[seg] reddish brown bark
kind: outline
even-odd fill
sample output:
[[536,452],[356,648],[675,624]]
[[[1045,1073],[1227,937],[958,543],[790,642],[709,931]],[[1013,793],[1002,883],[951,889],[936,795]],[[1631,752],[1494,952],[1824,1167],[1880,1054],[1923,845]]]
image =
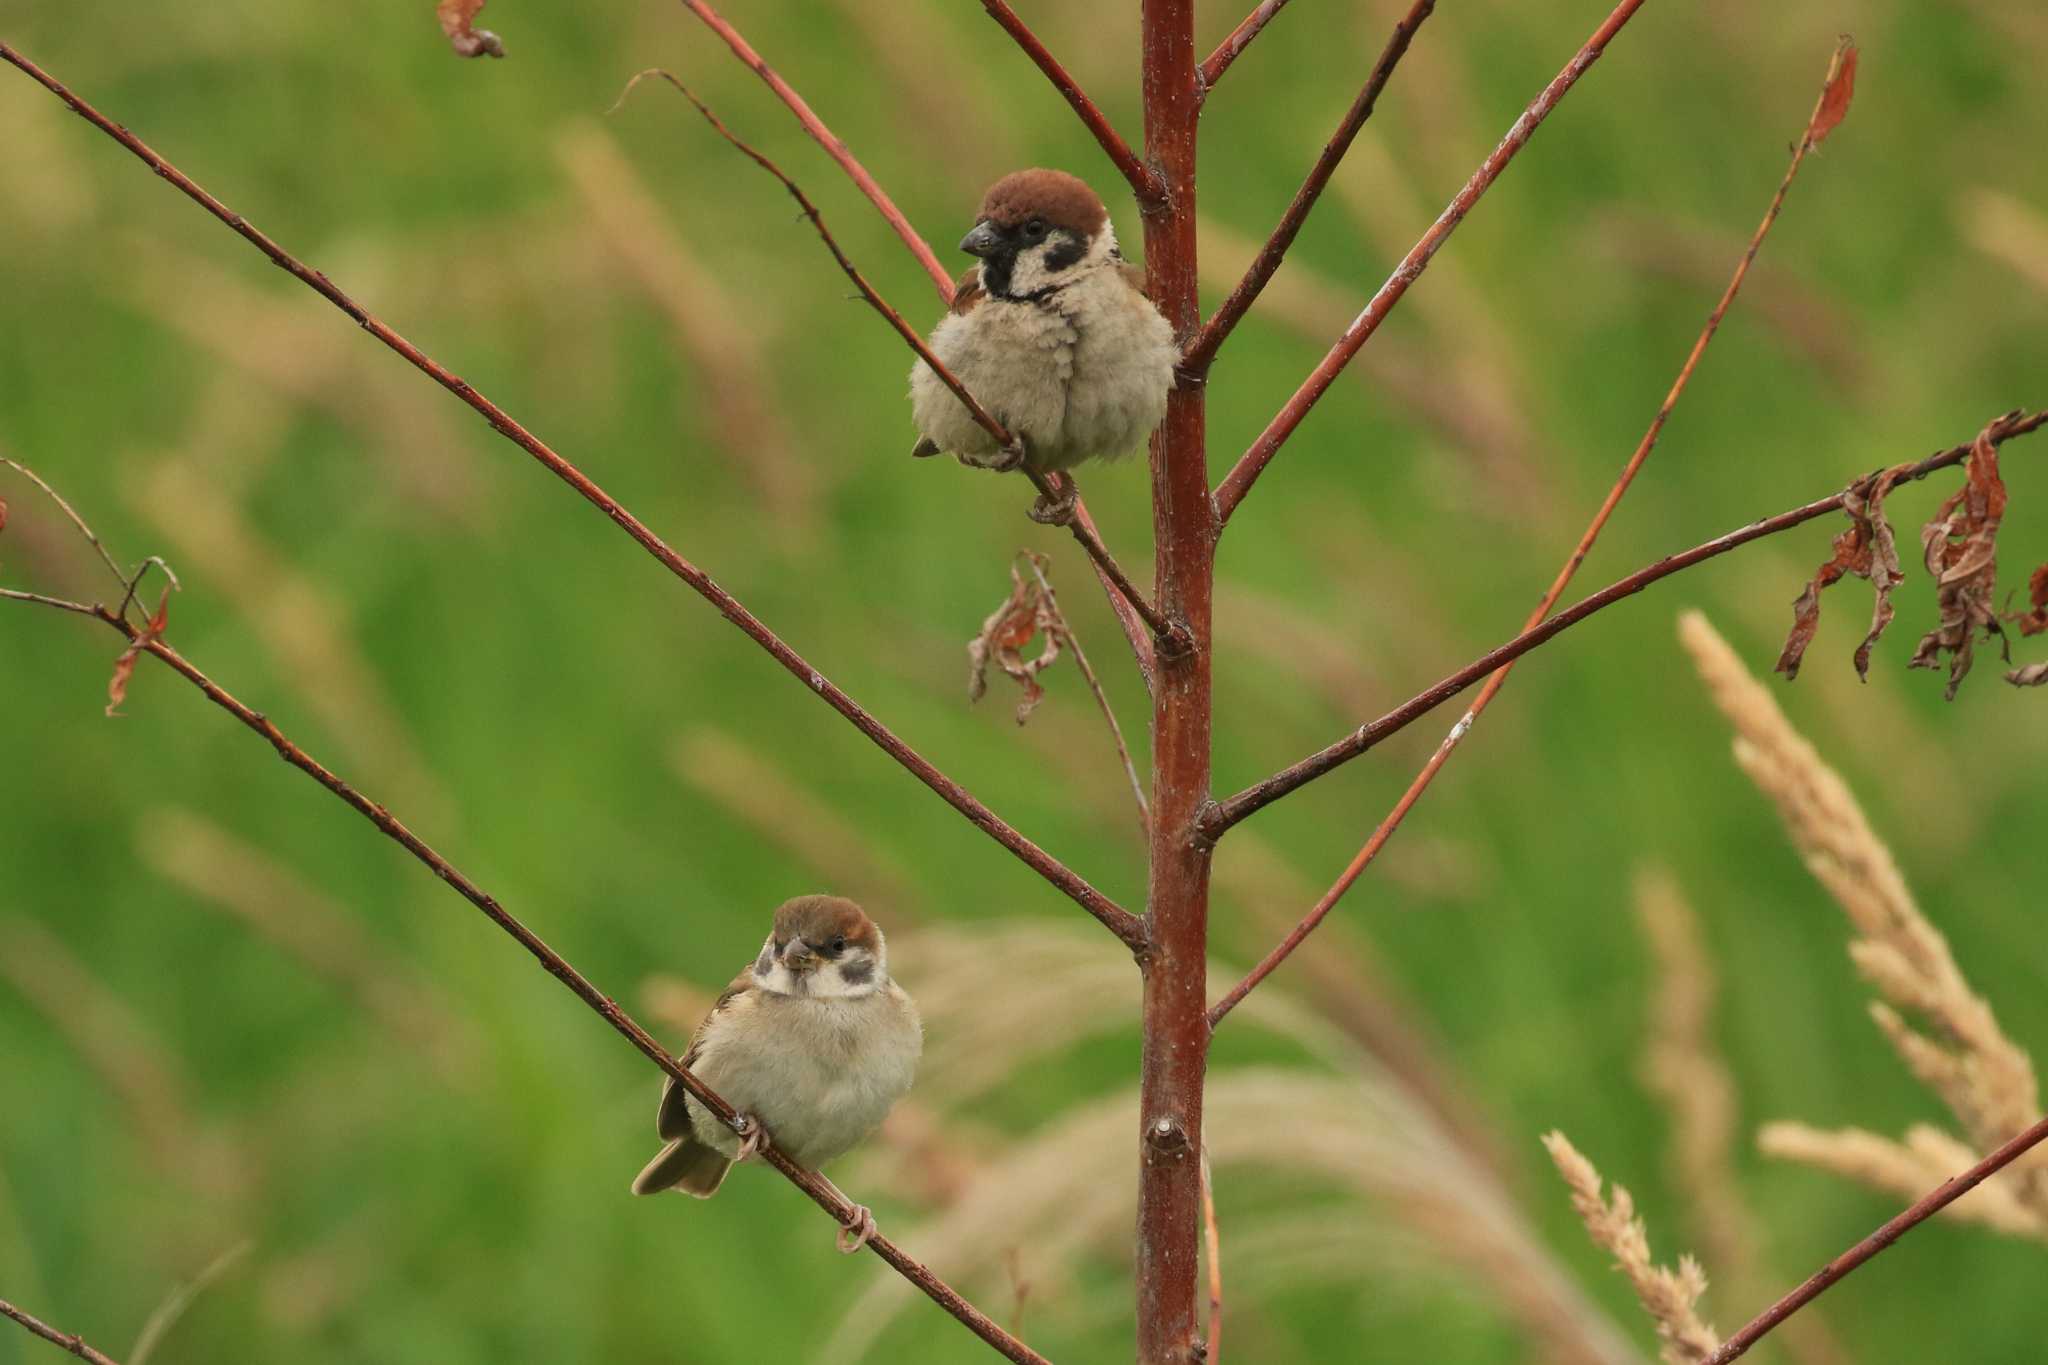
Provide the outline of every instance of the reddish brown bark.
[[[1161,610],[1187,631],[1183,649],[1159,649],[1154,706],[1153,806],[1148,913],[1150,948],[1144,957],[1141,1129],[1137,1241],[1137,1357],[1142,1365],[1191,1365],[1201,1359],[1198,1277],[1203,1087],[1210,1032],[1206,1009],[1206,942],[1211,846],[1199,833],[1200,817],[1209,800],[1211,752],[1211,599],[1217,520],[1207,486],[1203,389],[1191,385],[1175,390],[1152,448],[1156,573]],[[1144,217],[1150,295],[1183,338],[1199,325],[1196,265],[1196,126],[1200,100],[1193,35],[1194,0],[1145,0],[1142,15],[1146,157],[1165,181],[1166,203]]]

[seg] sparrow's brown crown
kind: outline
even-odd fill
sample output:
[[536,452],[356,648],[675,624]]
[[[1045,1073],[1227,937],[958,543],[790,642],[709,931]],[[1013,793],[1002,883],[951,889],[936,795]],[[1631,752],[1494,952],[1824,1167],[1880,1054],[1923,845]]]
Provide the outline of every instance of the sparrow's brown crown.
[[798,938],[822,951],[841,939],[846,947],[863,947],[872,951],[879,945],[878,933],[873,923],[856,903],[846,898],[826,895],[809,895],[792,899],[779,906],[774,916],[774,935],[778,948]]
[[1036,167],[1007,175],[990,187],[983,200],[980,218],[1007,230],[1036,217],[1055,227],[1066,228],[1091,239],[1107,221],[1109,215],[1102,201],[1085,182],[1066,172]]

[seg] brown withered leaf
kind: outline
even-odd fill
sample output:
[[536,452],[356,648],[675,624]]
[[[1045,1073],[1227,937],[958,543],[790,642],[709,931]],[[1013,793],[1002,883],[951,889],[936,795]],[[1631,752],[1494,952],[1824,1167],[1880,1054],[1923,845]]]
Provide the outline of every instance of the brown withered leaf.
[[167,623],[168,600],[173,587],[167,583],[161,593],[158,608],[150,619],[118,657],[114,666],[108,689],[109,701],[105,713],[109,718],[118,715],[120,706],[125,702],[128,685],[141,653],[149,643],[162,637]]
[[476,16],[485,5],[486,0],[439,0],[436,11],[438,20],[454,52],[461,57],[470,58],[487,55],[496,58],[505,57],[505,49],[501,39],[492,31],[473,27]]
[[1846,116],[1852,99],[1858,59],[1858,50],[1852,38],[1844,34],[1831,61],[1822,92],[1806,133],[1806,146],[1813,147],[1823,141]]
[[1926,568],[1936,578],[1939,625],[1922,638],[1908,667],[1937,669],[1943,651],[1951,655],[1946,698],[1952,701],[1971,666],[1977,630],[2005,639],[1993,601],[1996,584],[1996,538],[2008,498],[1997,464],[1997,448],[1991,433],[2017,414],[2009,414],[1986,427],[1975,440],[1967,460],[1965,485],[1944,501],[1921,532]]
[[[987,671],[991,661],[1024,689],[1016,710],[1017,723],[1023,725],[1045,695],[1036,676],[1059,658],[1066,629],[1037,581],[1049,561],[1044,556],[1024,551],[1039,573],[1028,579],[1011,563],[1012,589],[1003,603],[985,621],[976,637],[968,643],[970,702],[978,701],[986,691]],[[1023,652],[1035,636],[1044,640],[1037,657],[1026,660]]]
[[2048,630],[2048,564],[2043,564],[2034,571],[2029,581],[2029,601],[2032,611],[2010,614],[2005,619],[2014,622],[2023,636],[2031,636]]
[[1883,507],[1883,500],[1911,464],[1903,464],[1871,474],[1851,485],[1843,494],[1843,510],[1852,523],[1835,538],[1832,559],[1821,565],[1794,604],[1795,620],[1775,668],[1788,679],[1796,678],[1806,650],[1818,629],[1821,592],[1848,574],[1870,580],[1876,596],[1871,627],[1853,655],[1859,677],[1867,679],[1871,650],[1895,615],[1890,593],[1904,577],[1893,531]]
[[2015,686],[2023,687],[2038,686],[2048,683],[2048,661],[2041,661],[2010,670],[2005,674],[2006,680]]

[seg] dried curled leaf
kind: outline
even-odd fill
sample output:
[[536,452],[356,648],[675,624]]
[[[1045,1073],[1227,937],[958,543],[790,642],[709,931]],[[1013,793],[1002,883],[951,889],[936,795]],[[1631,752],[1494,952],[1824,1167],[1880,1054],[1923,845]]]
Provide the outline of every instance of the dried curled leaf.
[[[1024,688],[1015,714],[1018,724],[1024,724],[1045,693],[1036,676],[1060,657],[1066,626],[1037,580],[1049,562],[1043,556],[1024,550],[1037,572],[1028,580],[1012,562],[1010,572],[1013,586],[1007,598],[985,621],[976,637],[968,643],[970,702],[979,700],[985,693],[988,667],[992,662]],[[1043,645],[1037,656],[1027,660],[1022,653],[1034,637],[1042,637]]]
[[1936,578],[1939,625],[1922,638],[1908,667],[1937,668],[1943,651],[1951,656],[1946,698],[1952,700],[1971,666],[1977,630],[2005,639],[1993,601],[1996,584],[1996,539],[2008,496],[1998,469],[1995,431],[2018,414],[2009,414],[1986,427],[1976,439],[1966,462],[1966,483],[1946,500],[1921,532],[1926,568]]
[[120,706],[125,702],[128,685],[141,652],[152,642],[162,637],[167,623],[168,600],[173,586],[167,582],[161,593],[159,604],[154,614],[117,658],[109,684],[109,701],[105,713],[109,718],[118,715]]
[[474,21],[487,0],[439,0],[436,13],[441,26],[454,52],[459,56],[470,58],[487,55],[496,58],[505,57],[505,49],[501,39],[492,31],[473,27]]
[[2041,661],[2010,670],[2005,674],[2006,680],[2014,686],[2023,687],[2039,686],[2048,683],[2048,661]]
[[1795,678],[1819,624],[1820,593],[1848,574],[1870,580],[1876,596],[1871,627],[1853,655],[1859,677],[1867,678],[1871,650],[1895,615],[1890,592],[1904,579],[1893,530],[1883,509],[1883,500],[1911,465],[1903,464],[1870,475],[1850,486],[1843,494],[1843,510],[1852,522],[1833,542],[1833,557],[1819,568],[1794,604],[1795,620],[1775,669],[1789,679]]
[[1858,50],[1852,38],[1844,34],[1831,61],[1822,93],[1808,127],[1805,140],[1808,147],[1818,146],[1846,116],[1853,94],[1858,58]]
[[2005,618],[2016,624],[2022,636],[2031,636],[2048,630],[2048,563],[2036,568],[2031,576],[2029,584],[2029,604],[2032,610],[2024,613],[2015,613]]

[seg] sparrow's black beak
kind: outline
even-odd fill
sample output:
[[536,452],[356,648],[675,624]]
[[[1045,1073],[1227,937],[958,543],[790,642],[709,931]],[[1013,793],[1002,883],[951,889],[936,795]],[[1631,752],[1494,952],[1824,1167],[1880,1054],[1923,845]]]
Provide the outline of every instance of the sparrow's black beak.
[[800,938],[795,938],[785,947],[782,954],[783,963],[794,973],[802,974],[817,965],[818,956],[808,943]]
[[987,257],[1000,251],[1007,245],[1002,235],[985,220],[979,223],[959,242],[959,250],[978,257]]

